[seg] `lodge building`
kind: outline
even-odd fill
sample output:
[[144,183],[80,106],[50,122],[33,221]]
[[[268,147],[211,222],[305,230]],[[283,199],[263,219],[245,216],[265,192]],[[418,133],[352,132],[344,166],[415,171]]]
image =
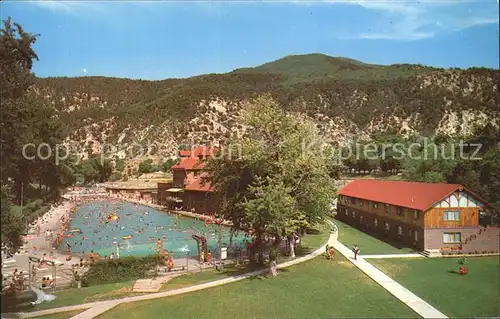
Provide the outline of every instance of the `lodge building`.
[[213,190],[209,182],[204,183],[204,179],[207,175],[206,168],[206,161],[214,155],[215,149],[210,147],[203,146],[199,146],[190,150],[179,150],[180,162],[171,168],[173,179],[171,183],[158,183],[158,204],[162,205],[171,210],[180,210],[193,212],[202,214],[213,215],[218,211],[219,203],[219,197]]
[[480,216],[484,215],[489,205],[478,196],[460,184],[426,183],[399,181],[365,180],[355,180],[348,184],[339,191],[337,206],[337,219],[362,230],[393,242],[398,242],[405,246],[415,247],[420,250],[435,251],[459,250],[464,253],[473,252],[498,252],[499,231],[498,226],[484,227],[480,225]]

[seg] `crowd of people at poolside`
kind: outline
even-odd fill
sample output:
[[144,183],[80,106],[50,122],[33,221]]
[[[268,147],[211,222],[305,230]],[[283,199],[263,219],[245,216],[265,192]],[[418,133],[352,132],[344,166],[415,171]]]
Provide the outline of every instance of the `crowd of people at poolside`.
[[[39,262],[38,265],[34,264],[31,267],[31,272],[27,274],[22,271],[19,271],[16,267],[10,276],[3,275],[2,292],[15,291],[23,291],[27,289],[30,285],[34,286],[38,286],[37,283],[38,278],[37,275],[39,270],[47,269],[48,266],[52,266],[54,261],[56,261],[52,251],[48,257],[45,253]],[[40,288],[42,289],[51,288],[55,288],[55,283],[53,278],[49,275],[41,277]],[[27,284],[26,279],[30,282]]]
[[117,192],[119,193],[112,192],[108,192],[109,197],[117,199],[125,200],[147,205],[152,205],[157,206],[153,199],[151,197],[149,198],[143,198],[136,192]]

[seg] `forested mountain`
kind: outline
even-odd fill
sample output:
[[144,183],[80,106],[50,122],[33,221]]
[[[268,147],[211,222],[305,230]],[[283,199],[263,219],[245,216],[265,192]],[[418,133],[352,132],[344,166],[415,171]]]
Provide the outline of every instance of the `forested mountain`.
[[174,151],[180,143],[224,141],[232,132],[240,133],[245,130],[237,118],[243,102],[265,92],[269,93],[289,111],[301,113],[315,120],[325,134],[335,140],[344,141],[355,135],[367,139],[374,133],[385,132],[404,135],[412,134],[466,136],[470,134],[475,126],[483,126],[487,123],[499,126],[498,93],[499,71],[485,68],[457,69],[442,69],[406,64],[384,66],[363,63],[352,59],[331,57],[320,54],[290,56],[253,68],[238,69],[229,73],[204,75],[183,79],[170,79],[159,81],[134,80],[103,77],[53,78],[37,78],[30,92],[43,98],[54,106],[70,140],[82,154],[93,147],[95,154],[104,142],[126,148],[133,142],[145,143],[150,142],[162,143],[164,150]]

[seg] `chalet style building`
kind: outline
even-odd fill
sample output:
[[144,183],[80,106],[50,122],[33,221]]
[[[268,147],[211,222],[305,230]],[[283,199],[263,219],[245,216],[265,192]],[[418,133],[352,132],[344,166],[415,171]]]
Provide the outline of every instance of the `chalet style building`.
[[203,214],[211,215],[216,213],[219,205],[219,197],[214,192],[210,183],[203,184],[202,179],[208,174],[205,172],[206,160],[214,154],[215,150],[212,148],[204,146],[199,146],[190,150],[179,150],[180,162],[171,168],[173,179],[172,183],[158,183],[158,204],[165,206],[171,210],[180,210],[193,212]]
[[406,182],[405,181],[355,180],[348,184],[339,191],[337,214],[337,219],[379,237],[421,250],[446,252],[453,251],[464,253],[490,253],[499,251],[499,227],[491,225],[485,227],[480,225],[480,216],[485,215],[486,209],[489,205],[477,195],[458,184]]

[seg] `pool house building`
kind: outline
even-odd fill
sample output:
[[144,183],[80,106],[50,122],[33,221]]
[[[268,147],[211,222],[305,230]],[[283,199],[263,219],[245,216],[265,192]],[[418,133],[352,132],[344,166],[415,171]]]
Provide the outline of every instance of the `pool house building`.
[[396,242],[404,246],[414,247],[427,253],[446,253],[450,251],[464,253],[499,253],[499,230],[498,225],[491,225],[491,219],[486,219],[489,215],[489,205],[476,194],[459,184],[409,182],[405,181],[363,180],[354,180],[340,190],[338,196],[338,206],[336,218],[361,230],[391,242]]

